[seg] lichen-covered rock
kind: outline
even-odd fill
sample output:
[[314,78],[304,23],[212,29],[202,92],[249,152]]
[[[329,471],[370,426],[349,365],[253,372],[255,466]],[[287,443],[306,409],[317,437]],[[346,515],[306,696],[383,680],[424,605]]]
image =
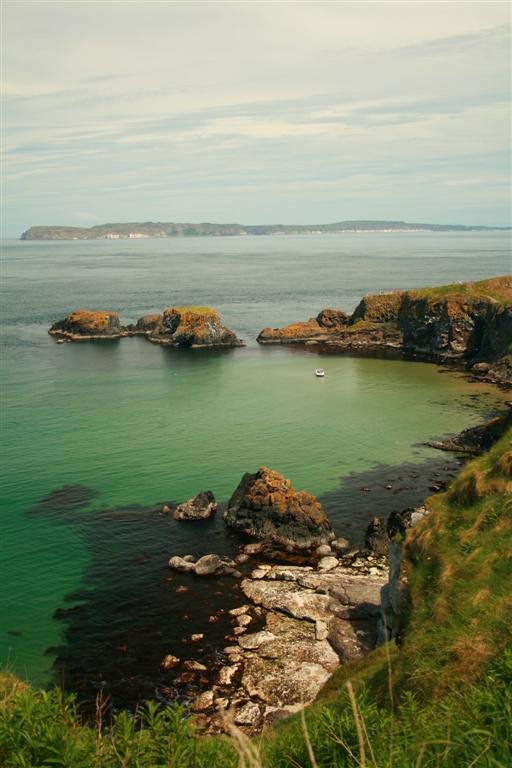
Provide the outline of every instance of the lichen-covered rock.
[[350,324],[354,324],[361,320],[381,323],[397,321],[403,296],[403,292],[390,292],[386,293],[369,295],[364,296],[354,311],[350,319]]
[[159,323],[148,335],[148,339],[155,343],[170,346],[194,348],[207,347],[236,347],[243,346],[243,342],[228,328],[222,323],[219,315],[216,310],[206,307],[172,307],[164,310]]
[[368,525],[365,531],[365,546],[378,555],[386,555],[389,547],[389,541],[386,523],[378,517],[374,517]]
[[80,309],[69,314],[63,319],[53,324],[49,330],[50,335],[75,341],[102,339],[117,339],[127,335],[127,329],[120,324],[118,312],[99,310],[101,311]]
[[191,520],[206,519],[210,518],[217,509],[217,505],[214,494],[210,490],[200,492],[192,498],[178,505],[173,512],[173,518],[177,520]]
[[262,466],[255,474],[246,473],[229,501],[224,517],[228,525],[245,534],[264,540],[291,551],[315,548],[332,540],[335,536],[326,514],[315,497],[303,491],[295,491],[288,480],[278,473]]

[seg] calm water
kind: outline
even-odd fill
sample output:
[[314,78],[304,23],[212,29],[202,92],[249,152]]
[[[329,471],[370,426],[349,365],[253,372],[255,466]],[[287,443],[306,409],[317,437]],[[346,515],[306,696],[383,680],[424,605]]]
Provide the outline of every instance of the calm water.
[[[37,684],[48,681],[56,654],[65,660],[64,673],[75,686],[94,668],[97,678],[127,687],[133,679],[133,698],[152,690],[163,653],[176,652],[185,633],[203,630],[208,613],[232,600],[233,582],[189,583],[188,599],[175,593],[176,580],[168,581],[166,562],[170,554],[233,552],[238,542],[226,533],[220,519],[191,526],[170,521],[156,512],[163,501],[180,501],[208,487],[225,503],[244,472],[266,464],[284,473],[295,484],[320,496],[339,534],[358,536],[366,519],[423,496],[437,473],[453,471],[453,462],[420,445],[423,440],[462,429],[499,405],[499,394],[429,365],[340,357],[319,358],[303,351],[259,347],[253,340],[261,328],[308,317],[329,306],[352,310],[363,293],[480,278],[511,272],[508,234],[423,234],[191,239],[108,242],[5,242],[3,253],[3,461],[0,659]],[[228,325],[247,341],[247,348],[221,352],[176,352],[151,345],[140,338],[120,342],[58,345],[46,334],[48,325],[76,307],[118,309],[126,322],[173,304],[205,304],[217,307]],[[219,643],[224,629],[221,622],[206,633],[205,652]],[[312,369],[320,363],[328,370],[325,380],[316,380]]]

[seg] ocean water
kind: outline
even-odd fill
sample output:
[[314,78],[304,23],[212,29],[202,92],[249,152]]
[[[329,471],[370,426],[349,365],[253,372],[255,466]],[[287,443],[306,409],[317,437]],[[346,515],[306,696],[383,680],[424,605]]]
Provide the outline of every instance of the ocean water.
[[[236,584],[228,579],[207,582],[170,575],[165,564],[172,554],[234,553],[240,542],[218,518],[204,523],[180,524],[158,514],[163,501],[181,501],[208,487],[224,505],[244,473],[265,464],[287,475],[295,486],[320,496],[338,534],[358,539],[368,519],[420,500],[435,481],[456,471],[456,461],[421,445],[424,441],[459,430],[499,408],[504,397],[493,389],[427,364],[316,355],[305,351],[256,345],[259,330],[315,315],[324,306],[353,310],[363,293],[482,278],[511,272],[510,241],[507,233],[461,234],[405,233],[88,242],[3,242],[2,517],[0,661],[35,684],[47,684],[56,674],[87,697],[103,686],[122,704],[165,690],[170,699],[179,692],[158,668],[164,653],[187,654],[186,635],[207,629],[200,653],[213,658],[222,644],[226,623],[207,624],[208,616],[236,601]],[[109,342],[57,345],[47,333],[48,325],[77,307],[119,310],[125,323],[174,304],[212,305],[247,344],[246,348],[226,351],[177,351],[154,346],[140,338]],[[317,364],[326,368],[326,378],[318,381],[312,372]],[[188,593],[176,593],[178,583],[188,585]]]

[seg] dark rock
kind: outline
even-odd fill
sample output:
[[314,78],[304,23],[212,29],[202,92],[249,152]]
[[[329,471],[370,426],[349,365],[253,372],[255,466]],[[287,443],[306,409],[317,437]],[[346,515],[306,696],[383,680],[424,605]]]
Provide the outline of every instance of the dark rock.
[[228,525],[246,534],[272,543],[288,550],[312,549],[329,542],[335,537],[326,514],[315,497],[303,491],[297,492],[291,487],[291,483],[278,473],[262,466],[255,474],[246,473],[230,500],[224,518]]
[[217,504],[213,493],[209,490],[200,492],[195,496],[187,501],[180,504],[173,510],[173,518],[177,520],[189,520],[208,519],[217,509]]
[[366,547],[378,555],[386,555],[389,547],[389,540],[386,525],[380,518],[374,517],[365,530],[365,543]]

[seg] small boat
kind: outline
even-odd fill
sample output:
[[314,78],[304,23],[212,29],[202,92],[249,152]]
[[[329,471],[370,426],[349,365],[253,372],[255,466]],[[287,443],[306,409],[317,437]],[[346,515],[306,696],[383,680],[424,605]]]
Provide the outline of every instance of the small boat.
[[325,372],[323,368],[316,368],[315,371],[315,375],[318,377],[323,377],[325,376]]

